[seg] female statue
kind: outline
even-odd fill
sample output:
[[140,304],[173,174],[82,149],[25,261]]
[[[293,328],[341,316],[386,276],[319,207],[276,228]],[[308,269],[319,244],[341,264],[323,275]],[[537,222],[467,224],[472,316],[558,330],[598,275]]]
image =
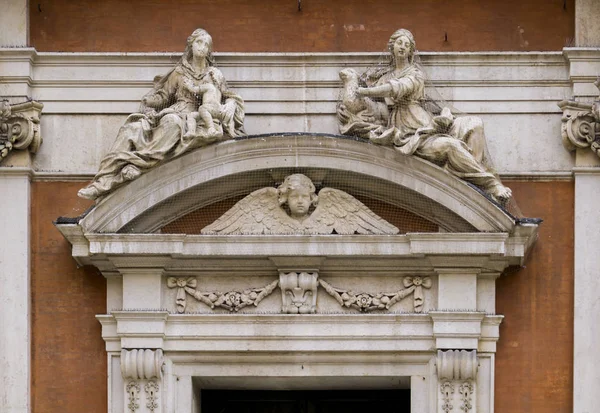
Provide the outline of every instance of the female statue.
[[448,108],[444,108],[439,116],[434,116],[423,107],[425,79],[424,74],[415,62],[415,42],[412,33],[405,29],[399,29],[389,38],[388,45],[391,59],[389,65],[368,70],[360,77],[351,69],[345,69],[339,74],[345,84],[338,109],[338,117],[341,133],[366,139],[374,143],[391,146],[406,155],[414,155],[444,167],[450,172],[459,177],[480,186],[495,200],[504,203],[511,197],[510,189],[502,185],[499,179],[494,174],[486,154],[487,150],[482,120],[473,116],[454,117]]
[[228,89],[224,76],[214,65],[212,53],[212,38],[204,29],[197,29],[188,37],[185,51],[181,59],[173,69],[164,76],[156,80],[153,90],[143,97],[141,112],[130,115],[119,131],[116,139],[108,154],[102,159],[99,170],[91,184],[79,191],[78,195],[83,198],[94,199],[103,196],[124,183],[135,179],[161,162],[177,157],[193,149],[223,140],[244,135],[244,111],[242,98]]

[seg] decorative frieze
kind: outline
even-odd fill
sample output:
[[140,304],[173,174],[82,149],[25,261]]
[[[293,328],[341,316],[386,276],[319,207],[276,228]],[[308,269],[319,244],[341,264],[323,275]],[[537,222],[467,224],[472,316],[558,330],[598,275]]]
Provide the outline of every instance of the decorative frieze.
[[216,307],[221,307],[233,312],[236,312],[245,307],[252,305],[257,306],[265,298],[272,293],[279,284],[278,280],[273,282],[262,288],[251,288],[240,291],[216,292],[204,292],[196,290],[197,280],[192,277],[169,277],[166,285],[170,288],[178,288],[176,303],[178,313],[184,313],[186,306],[186,293],[213,309]]
[[356,293],[351,290],[342,289],[334,287],[320,278],[319,284],[325,289],[328,294],[335,298],[342,307],[351,307],[366,312],[377,310],[388,310],[395,304],[411,294],[414,294],[414,312],[422,312],[424,298],[422,288],[431,288],[432,283],[430,277],[422,277],[417,276],[413,277],[404,277],[403,284],[408,288],[391,293]]
[[385,292],[373,293],[362,292],[358,293],[348,289],[338,288],[319,278],[317,272],[292,271],[280,273],[280,279],[260,288],[251,288],[240,291],[236,290],[225,292],[204,292],[197,289],[197,280],[193,277],[168,277],[167,286],[172,289],[177,288],[176,305],[177,313],[184,313],[187,306],[186,295],[189,295],[212,309],[219,307],[236,312],[248,306],[258,306],[261,301],[273,292],[275,288],[279,287],[282,294],[282,313],[295,314],[307,314],[316,312],[317,290],[319,285],[344,308],[352,308],[364,312],[379,310],[388,310],[394,305],[408,296],[413,295],[413,311],[419,313],[423,311],[424,299],[423,288],[428,289],[432,287],[432,281],[430,277],[413,276],[403,278],[403,284],[406,288],[390,293]]
[[44,104],[34,101],[30,101],[18,104],[11,105],[6,101],[0,101],[0,162],[9,155],[13,149],[23,150],[28,149],[32,153],[36,153],[42,142],[40,131],[40,114]]

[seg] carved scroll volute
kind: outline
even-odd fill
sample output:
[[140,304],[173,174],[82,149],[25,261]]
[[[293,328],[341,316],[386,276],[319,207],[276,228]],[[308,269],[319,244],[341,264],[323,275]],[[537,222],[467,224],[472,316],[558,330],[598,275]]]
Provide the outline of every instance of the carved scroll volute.
[[160,379],[162,375],[162,366],[164,361],[162,349],[153,350],[147,349],[133,350],[122,350],[121,355],[121,371],[124,379],[131,379],[135,380],[150,379],[156,378]]
[[0,161],[8,156],[12,149],[16,149],[20,150],[27,149],[32,153],[36,153],[41,145],[42,141],[40,130],[40,116],[43,104],[33,101],[10,105],[6,102],[0,102]]
[[571,152],[579,148],[588,148],[595,139],[596,129],[596,122],[590,106],[573,102],[565,102],[568,103],[561,107],[563,111],[561,130],[562,141],[565,148]]
[[451,380],[475,380],[476,378],[478,366],[477,353],[475,350],[471,351],[461,350],[452,350],[444,351],[438,350],[437,357],[437,366],[438,376],[440,379]]
[[287,273],[281,272],[279,284],[282,294],[282,312],[290,314],[307,314],[316,312],[316,303],[318,283],[318,273],[314,272],[291,272]]

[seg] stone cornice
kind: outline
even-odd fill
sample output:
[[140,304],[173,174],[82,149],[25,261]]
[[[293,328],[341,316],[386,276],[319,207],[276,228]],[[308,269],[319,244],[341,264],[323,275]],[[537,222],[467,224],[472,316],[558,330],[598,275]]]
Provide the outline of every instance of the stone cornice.
[[[159,312],[120,311],[96,317],[101,322],[108,351],[119,351],[123,348],[159,348],[165,351],[176,350],[182,352],[193,350],[200,353],[261,352],[268,351],[301,353],[313,351],[326,351],[332,353],[344,353],[362,351],[388,352],[393,351],[429,352],[435,344],[435,338],[441,334],[458,342],[481,341],[483,347],[479,351],[495,352],[495,347],[483,343],[497,341],[498,330],[497,316],[487,316],[482,313],[462,313],[438,311],[430,314],[324,314],[302,315],[270,314],[170,314]],[[435,332],[435,321],[441,317],[445,320],[446,333]],[[486,329],[481,328],[482,323],[488,325]],[[350,327],[353,334],[347,334]]]

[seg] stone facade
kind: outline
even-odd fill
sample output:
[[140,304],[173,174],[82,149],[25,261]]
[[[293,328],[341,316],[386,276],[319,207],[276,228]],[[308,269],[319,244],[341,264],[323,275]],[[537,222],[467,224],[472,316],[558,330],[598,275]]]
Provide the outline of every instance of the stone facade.
[[[0,12],[0,94],[12,109],[31,99],[41,103],[27,125],[45,142],[25,150],[11,149],[0,163],[0,182],[5,240],[0,251],[0,322],[9,333],[0,338],[0,412],[195,412],[201,388],[322,388],[324,382],[337,389],[384,388],[395,379],[411,392],[412,412],[591,412],[595,409],[593,388],[600,385],[598,355],[596,255],[595,189],[600,183],[600,160],[579,124],[576,130],[588,144],[577,148],[561,145],[562,110],[587,112],[579,118],[592,124],[600,57],[597,7],[589,0],[543,5],[545,19],[512,9],[515,25],[506,36],[498,23],[489,25],[492,41],[484,33],[464,35],[468,20],[456,11],[430,10],[416,3],[408,10],[387,10],[378,28],[362,22],[360,2],[345,3],[346,14],[333,4],[289,3],[290,12],[277,5],[274,19],[247,37],[243,19],[234,18],[227,33],[215,21],[241,5],[228,2],[202,25],[213,35],[219,69],[245,101],[247,134],[261,137],[224,142],[186,153],[113,192],[81,220],[54,220],[81,215],[93,202],[76,198],[77,190],[90,181],[128,114],[137,112],[140,99],[152,87],[154,76],[165,73],[177,63],[186,36],[194,29],[181,15],[181,36],[157,30],[141,40],[119,21],[127,16],[126,9],[111,21],[117,32],[93,32],[110,1],[77,11],[67,1],[50,4],[11,0]],[[443,98],[459,109],[482,118],[494,167],[525,215],[544,218],[542,225],[516,221],[472,186],[421,159],[404,157],[390,149],[337,137],[336,107],[342,69],[366,70],[382,57],[378,51],[399,24],[397,16],[441,13],[448,26],[435,35],[418,22],[410,28],[417,36],[422,66]],[[278,185],[291,173],[305,173],[319,189],[334,188],[356,197],[376,214],[400,229],[400,235],[201,235],[201,231],[252,191]],[[137,8],[142,27],[163,27],[158,2]],[[303,35],[287,40],[260,37],[294,23]],[[485,13],[475,1],[463,5],[485,20]],[[330,26],[314,18],[315,6]],[[565,37],[574,39],[574,46],[563,48]],[[257,10],[239,10],[249,19]],[[502,5],[489,5],[500,16]]]

